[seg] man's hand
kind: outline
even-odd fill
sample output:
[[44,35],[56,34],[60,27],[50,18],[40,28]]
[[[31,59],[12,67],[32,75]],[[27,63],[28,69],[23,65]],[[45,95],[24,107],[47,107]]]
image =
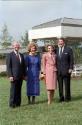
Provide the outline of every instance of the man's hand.
[[72,69],[68,69],[70,70],[67,72],[72,73]]
[[14,80],[14,78],[13,77],[9,77],[9,79],[12,83]]

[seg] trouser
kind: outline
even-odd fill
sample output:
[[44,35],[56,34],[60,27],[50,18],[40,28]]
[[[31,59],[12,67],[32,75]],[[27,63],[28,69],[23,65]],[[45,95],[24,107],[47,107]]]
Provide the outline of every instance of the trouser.
[[58,75],[58,80],[59,90],[59,94],[60,100],[65,100],[63,99],[68,100],[72,99],[71,98],[70,85],[70,74],[69,74],[65,76],[61,75]]
[[10,96],[9,105],[11,106],[15,106],[13,105],[18,106],[20,106],[21,102],[21,94],[22,80],[20,79],[18,80],[13,80],[15,81],[11,82],[10,92]]

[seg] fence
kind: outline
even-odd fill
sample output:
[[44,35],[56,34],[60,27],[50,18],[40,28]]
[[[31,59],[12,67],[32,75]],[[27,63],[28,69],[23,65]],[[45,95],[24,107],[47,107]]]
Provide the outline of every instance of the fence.
[[0,65],[0,73],[3,72],[7,71],[6,70],[6,65]]
[[79,65],[75,65],[74,68],[73,73],[72,71],[72,76],[82,76],[82,64],[77,64]]

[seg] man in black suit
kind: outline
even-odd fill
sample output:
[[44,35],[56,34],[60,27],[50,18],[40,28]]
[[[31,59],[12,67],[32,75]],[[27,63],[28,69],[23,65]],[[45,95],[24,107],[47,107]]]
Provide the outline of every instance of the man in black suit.
[[64,101],[68,101],[67,102],[71,100],[70,84],[71,73],[72,73],[74,61],[73,57],[73,53],[72,49],[68,47],[65,45],[65,41],[64,38],[59,38],[58,41],[58,47],[56,52],[57,56],[57,62],[58,76],[58,81],[59,89],[59,93],[60,101],[59,99],[60,102]]
[[20,106],[21,102],[21,90],[23,79],[23,78],[25,75],[25,65],[24,58],[23,54],[19,53],[20,45],[18,42],[14,42],[13,45],[13,51],[9,54],[8,54],[6,62],[7,66],[7,71],[9,79],[11,83],[10,93],[10,97],[9,106],[13,108],[19,106]]

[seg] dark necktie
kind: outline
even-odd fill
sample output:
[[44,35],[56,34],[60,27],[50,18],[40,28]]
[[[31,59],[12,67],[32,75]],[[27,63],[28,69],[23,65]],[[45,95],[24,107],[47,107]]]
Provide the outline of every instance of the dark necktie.
[[20,61],[20,59],[19,54],[16,54],[18,60]]
[[59,55],[61,58],[62,52],[62,48],[61,46]]

